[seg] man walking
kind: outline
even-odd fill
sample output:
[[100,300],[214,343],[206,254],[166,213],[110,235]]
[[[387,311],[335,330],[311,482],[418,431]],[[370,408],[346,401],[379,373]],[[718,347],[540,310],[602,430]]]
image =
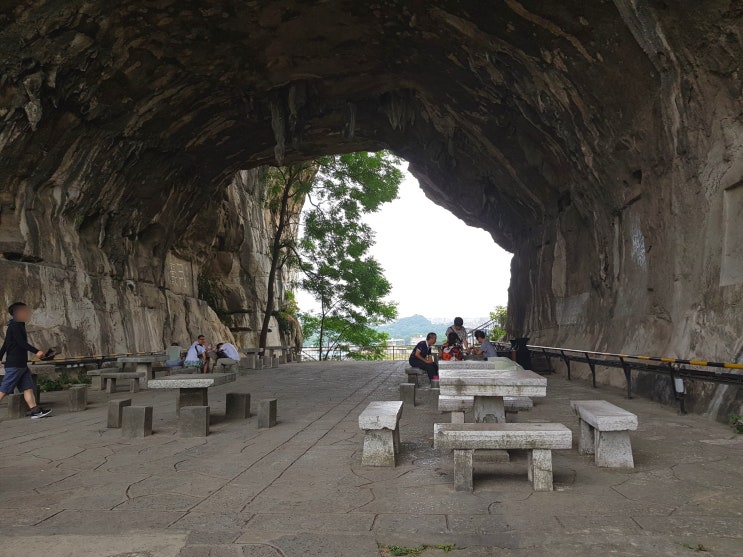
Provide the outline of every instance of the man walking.
[[24,302],[15,302],[8,308],[11,318],[8,324],[4,342],[0,350],[0,360],[7,354],[5,365],[5,374],[0,385],[0,401],[6,394],[12,394],[17,387],[21,391],[30,410],[31,418],[36,419],[45,417],[51,414],[51,410],[45,409],[37,405],[34,390],[34,383],[29,369],[27,355],[30,352],[41,358],[46,354],[28,343],[25,323],[29,320],[31,312]]

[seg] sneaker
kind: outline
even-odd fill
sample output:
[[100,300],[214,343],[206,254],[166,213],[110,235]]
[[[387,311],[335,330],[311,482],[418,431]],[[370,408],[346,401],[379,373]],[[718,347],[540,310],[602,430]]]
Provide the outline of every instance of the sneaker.
[[31,411],[31,419],[38,419],[43,418],[51,414],[53,410],[43,408],[38,406]]

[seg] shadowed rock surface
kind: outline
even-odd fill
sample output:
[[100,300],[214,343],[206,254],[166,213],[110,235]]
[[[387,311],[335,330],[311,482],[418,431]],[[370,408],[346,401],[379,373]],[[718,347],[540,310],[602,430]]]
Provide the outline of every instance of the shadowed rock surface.
[[[737,360],[741,351],[743,260],[743,121],[741,75],[743,6],[739,0],[670,5],[660,1],[644,2],[355,2],[124,1],[112,5],[71,0],[26,2],[0,7],[0,154],[2,271],[8,283],[27,284],[49,320],[39,324],[51,338],[70,337],[83,347],[135,339],[138,348],[201,325],[220,331],[214,312],[193,299],[199,274],[214,280],[214,304],[226,312],[255,311],[261,300],[260,250],[247,231],[263,209],[255,190],[233,182],[237,171],[335,152],[387,147],[409,160],[427,195],[471,224],[487,229],[498,243],[514,253],[510,294],[511,330],[542,344]],[[741,406],[740,396],[733,390],[697,391],[720,416]],[[168,280],[172,262],[184,265],[185,287]],[[252,316],[232,326],[250,329]]]

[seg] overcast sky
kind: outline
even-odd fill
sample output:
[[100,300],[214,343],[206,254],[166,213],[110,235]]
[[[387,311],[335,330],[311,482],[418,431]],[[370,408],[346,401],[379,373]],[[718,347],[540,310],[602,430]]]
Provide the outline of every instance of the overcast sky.
[[[470,227],[451,213],[435,204],[424,195],[416,179],[406,170],[398,199],[384,206],[379,212],[368,216],[366,220],[376,232],[376,243],[371,252],[384,268],[393,288],[390,298],[398,303],[399,317],[420,314],[430,318],[443,317],[485,317],[497,305],[506,305],[510,275],[510,254],[495,244],[490,234],[481,229]],[[453,255],[447,263],[440,258],[448,238],[456,238],[459,244],[455,250],[447,250]],[[303,312],[314,306],[314,300],[301,291],[297,297]]]

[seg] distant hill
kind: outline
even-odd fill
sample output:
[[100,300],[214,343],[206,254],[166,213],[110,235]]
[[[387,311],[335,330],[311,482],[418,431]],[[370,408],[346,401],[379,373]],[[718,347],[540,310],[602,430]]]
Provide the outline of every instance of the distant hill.
[[427,318],[421,315],[413,315],[413,316],[401,318],[393,322],[376,328],[378,331],[385,332],[389,335],[391,339],[400,339],[402,344],[407,344],[411,342],[411,338],[415,337],[424,336],[429,332],[435,332],[441,336],[447,327],[443,325],[435,325]]

